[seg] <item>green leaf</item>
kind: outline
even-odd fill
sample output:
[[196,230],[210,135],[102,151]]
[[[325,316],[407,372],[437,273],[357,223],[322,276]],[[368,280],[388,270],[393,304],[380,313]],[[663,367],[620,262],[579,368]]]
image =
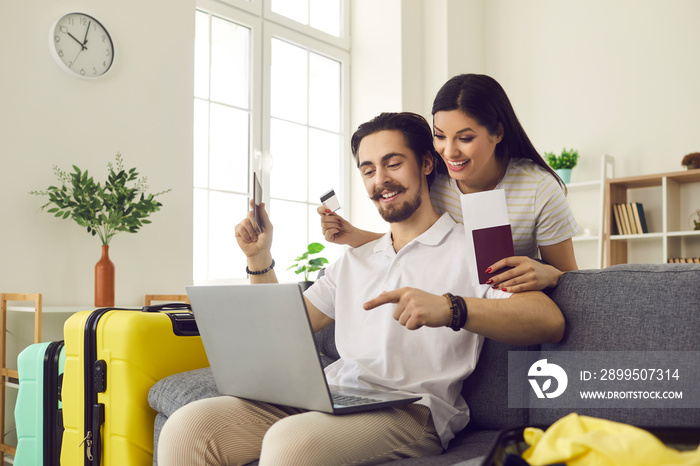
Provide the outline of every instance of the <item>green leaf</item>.
[[[54,165],[53,170],[60,183],[57,187],[52,185],[45,191],[30,191],[30,194],[48,196],[48,202],[42,206],[41,210],[50,207],[47,211],[56,217],[65,219],[71,217],[79,225],[86,228],[89,234],[94,235],[99,234],[104,244],[108,244],[112,236],[118,231],[137,232],[145,224],[152,222],[146,219],[163,205],[154,199],[154,194],[146,193],[145,177],[137,181],[136,167],[129,169],[127,174],[123,167],[122,154],[117,154],[115,163],[108,162],[108,174],[106,184],[96,183],[87,170],[84,171],[72,164],[73,172],[69,173],[64,172]],[[155,195],[163,194],[170,191],[169,189]],[[140,193],[140,200],[136,200]],[[135,181],[133,185],[128,184]]]
[[325,264],[328,264],[328,260],[326,258],[320,257],[322,258],[315,258],[310,260],[309,263],[312,266],[317,267],[321,267]]
[[315,254],[321,252],[326,247],[321,244],[322,243],[314,242],[315,243],[310,243],[307,248],[308,255],[309,254]]

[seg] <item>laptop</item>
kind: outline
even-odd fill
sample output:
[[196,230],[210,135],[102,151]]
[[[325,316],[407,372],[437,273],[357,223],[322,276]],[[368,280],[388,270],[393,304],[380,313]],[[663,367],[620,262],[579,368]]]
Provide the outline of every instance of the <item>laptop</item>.
[[327,383],[300,288],[297,283],[285,284],[230,285],[222,286],[192,286],[187,289],[192,308],[219,393],[248,399],[310,410],[336,414],[364,411],[418,401],[420,396],[384,391],[332,386]]

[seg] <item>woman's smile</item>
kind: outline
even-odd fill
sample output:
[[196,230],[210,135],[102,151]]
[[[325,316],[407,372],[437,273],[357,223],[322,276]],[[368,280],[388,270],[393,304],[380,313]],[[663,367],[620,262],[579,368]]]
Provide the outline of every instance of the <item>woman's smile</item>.
[[453,160],[445,159],[447,165],[450,170],[457,172],[462,171],[462,170],[466,169],[467,165],[470,161],[469,159],[461,160]]

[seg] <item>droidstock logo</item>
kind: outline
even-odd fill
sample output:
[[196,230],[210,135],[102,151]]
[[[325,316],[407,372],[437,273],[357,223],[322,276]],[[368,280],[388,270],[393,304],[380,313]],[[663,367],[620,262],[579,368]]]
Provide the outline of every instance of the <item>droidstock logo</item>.
[[[559,396],[565,391],[568,384],[568,378],[566,372],[559,366],[555,364],[547,362],[547,359],[541,359],[533,364],[528,371],[528,377],[536,377],[528,379],[535,393],[538,398],[555,398]],[[552,379],[555,379],[557,383],[555,390],[549,391],[552,387]],[[536,378],[545,378],[541,386]]]

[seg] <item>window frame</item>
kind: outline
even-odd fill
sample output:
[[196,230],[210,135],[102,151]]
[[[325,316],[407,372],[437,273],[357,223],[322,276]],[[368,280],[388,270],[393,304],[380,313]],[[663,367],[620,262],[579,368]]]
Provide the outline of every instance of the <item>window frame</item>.
[[[341,66],[341,75],[340,79],[341,91],[340,125],[339,132],[341,136],[341,181],[344,186],[336,187],[336,193],[341,195],[349,201],[349,195],[350,173],[346,162],[349,155],[350,115],[349,107],[350,101],[349,81],[350,77],[350,56],[348,52],[310,38],[302,34],[287,30],[277,24],[268,24],[263,29],[263,79],[268,85],[271,81],[271,46],[273,38],[283,40],[340,62]],[[269,85],[263,88],[262,144],[263,162],[261,166],[266,168],[263,177],[264,182],[263,186],[265,203],[269,203],[269,171],[271,164],[271,159],[270,136],[271,106],[270,89]],[[348,201],[343,203],[348,205]]]
[[[270,204],[270,180],[271,158],[270,152],[271,92],[271,44],[273,38],[283,40],[339,62],[341,70],[340,82],[341,88],[340,119],[340,185],[334,188],[343,203],[345,212],[351,212],[350,186],[352,165],[349,148],[350,124],[350,94],[349,1],[341,0],[341,10],[343,17],[342,33],[346,36],[341,39],[270,12],[270,2],[266,0],[197,0],[196,9],[251,29],[250,60],[250,88],[249,92],[250,120],[248,167],[248,200],[252,199],[253,172],[260,174],[264,193],[263,202]],[[209,278],[209,264],[205,279],[194,278],[194,284],[248,283],[245,275],[221,279]],[[207,239],[207,265],[209,262],[209,239]],[[207,187],[206,192],[218,191]],[[309,199],[307,204],[313,204],[313,199]],[[211,83],[211,59],[209,77]],[[209,94],[207,102],[212,102]],[[208,210],[207,222],[210,214]]]

